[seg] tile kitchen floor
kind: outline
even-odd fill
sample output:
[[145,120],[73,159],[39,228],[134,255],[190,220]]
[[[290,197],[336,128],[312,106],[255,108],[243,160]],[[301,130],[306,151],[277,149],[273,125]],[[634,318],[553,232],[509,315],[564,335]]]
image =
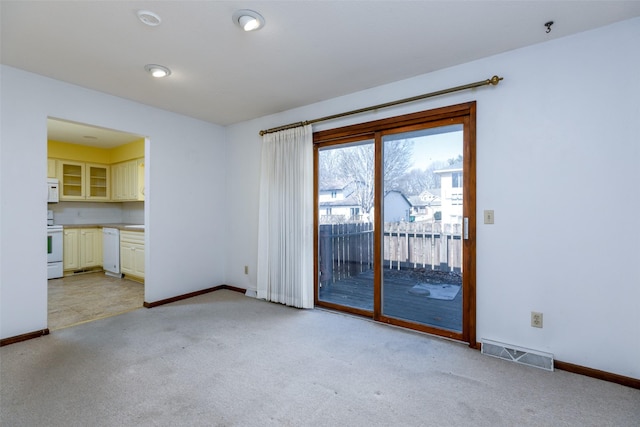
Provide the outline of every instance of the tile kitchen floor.
[[51,331],[86,322],[116,315],[143,307],[144,295],[144,285],[138,282],[106,276],[103,272],[95,272],[48,280],[48,327]]

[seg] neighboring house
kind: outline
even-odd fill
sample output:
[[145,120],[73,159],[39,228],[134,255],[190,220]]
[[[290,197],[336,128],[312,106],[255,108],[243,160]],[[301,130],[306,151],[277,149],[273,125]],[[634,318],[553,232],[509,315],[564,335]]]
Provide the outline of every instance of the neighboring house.
[[319,187],[318,194],[319,203],[344,199],[353,193],[353,184],[342,180],[333,180],[331,181],[327,181],[321,182]]
[[463,215],[462,205],[463,199],[463,167],[461,161],[441,169],[433,172],[439,174],[441,178],[441,218],[443,223],[457,224],[461,224]]
[[321,183],[318,192],[318,209],[321,223],[356,221],[361,219],[362,210],[354,195],[355,186],[353,182],[345,183],[347,182],[338,180]]
[[426,221],[439,220],[441,215],[441,206],[440,189],[429,189],[423,191],[420,195],[407,197],[412,205],[410,216],[410,221]]
[[410,221],[411,205],[410,201],[404,196],[402,192],[395,190],[385,193],[383,204],[384,220],[385,223],[393,222]]
[[[320,223],[363,221],[372,220],[373,208],[369,215],[364,215],[364,211],[361,206],[354,192],[355,186],[353,182],[346,184],[341,181],[322,183],[318,191],[318,213],[320,217]],[[394,190],[386,193],[384,197],[384,221],[389,222],[410,221],[411,207],[411,202],[399,191]]]

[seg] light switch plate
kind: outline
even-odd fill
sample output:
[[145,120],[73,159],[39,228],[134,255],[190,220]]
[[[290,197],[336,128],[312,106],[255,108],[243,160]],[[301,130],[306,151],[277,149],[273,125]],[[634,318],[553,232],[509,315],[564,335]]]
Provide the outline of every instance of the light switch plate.
[[484,224],[494,224],[494,210],[484,210]]

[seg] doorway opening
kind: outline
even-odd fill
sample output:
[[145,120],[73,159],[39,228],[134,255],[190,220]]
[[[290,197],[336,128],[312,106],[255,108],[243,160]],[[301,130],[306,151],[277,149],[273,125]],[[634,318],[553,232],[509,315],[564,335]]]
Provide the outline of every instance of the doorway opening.
[[48,329],[55,330],[123,313],[143,307],[144,298],[144,253],[146,208],[145,203],[145,151],[148,140],[143,136],[55,118],[47,118],[47,181],[58,186],[57,202],[48,202],[48,228],[62,229],[62,268],[50,269],[47,286],[48,304]]
[[316,250],[315,305],[366,316],[378,321],[448,337],[476,346],[475,320],[475,102],[314,133]]

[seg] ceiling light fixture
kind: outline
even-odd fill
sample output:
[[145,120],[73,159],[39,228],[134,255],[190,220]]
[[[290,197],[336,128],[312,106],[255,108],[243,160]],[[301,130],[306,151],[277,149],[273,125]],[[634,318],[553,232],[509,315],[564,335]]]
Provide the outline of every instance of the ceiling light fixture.
[[168,68],[161,65],[153,64],[148,64],[144,67],[147,72],[148,72],[154,77],[159,78],[168,76],[171,74],[171,70]]
[[242,9],[244,10],[239,10],[233,13],[232,18],[233,22],[240,27],[245,31],[253,31],[261,29],[265,24],[265,19],[258,13],[254,11],[246,9]]
[[139,10],[136,12],[139,20],[146,25],[151,26],[157,26],[161,23],[161,19],[158,15],[153,12],[146,10]]

